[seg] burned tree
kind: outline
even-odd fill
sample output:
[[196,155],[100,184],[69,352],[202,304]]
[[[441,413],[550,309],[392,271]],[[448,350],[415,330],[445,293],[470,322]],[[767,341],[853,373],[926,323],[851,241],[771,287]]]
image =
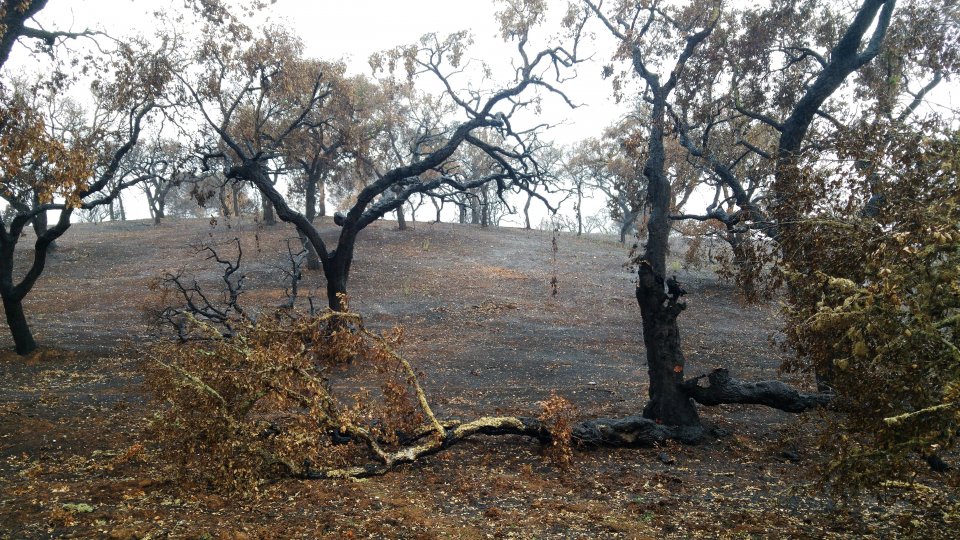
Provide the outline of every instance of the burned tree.
[[[140,43],[133,43],[109,58],[106,67],[116,76],[98,80],[93,86],[93,99],[98,105],[96,112],[74,111],[70,130],[61,129],[64,118],[58,117],[61,107],[47,107],[52,117],[30,105],[23,95],[5,88],[0,107],[0,144],[3,148],[0,178],[5,199],[30,203],[12,205],[14,211],[0,226],[0,288],[7,320],[18,354],[28,354],[37,348],[21,304],[45,270],[50,245],[70,228],[74,211],[110,204],[125,189],[142,181],[145,177],[138,175],[122,177],[122,161],[138,142],[143,125],[163,95],[167,78],[159,58],[164,50],[151,51]],[[15,277],[18,244],[23,238],[24,228],[38,222],[31,262],[23,276]],[[4,26],[0,58],[5,59],[13,42],[22,37],[37,37],[20,21]],[[41,8],[46,2],[18,3],[5,2],[4,17]],[[53,102],[63,99],[70,79],[33,90],[46,93]],[[46,224],[47,212],[60,212],[55,224]],[[54,43],[61,37],[72,35],[53,32],[47,43]]]
[[[182,77],[181,81],[194,99],[208,125],[218,135],[225,148],[219,155],[232,162],[227,171],[228,178],[252,182],[273,205],[279,218],[294,225],[318,254],[326,278],[329,308],[339,312],[343,307],[357,236],[366,226],[401,207],[412,195],[436,193],[442,190],[464,191],[494,183],[498,195],[511,188],[527,190],[542,172],[532,152],[537,147],[535,132],[516,131],[511,124],[514,113],[523,108],[523,96],[538,90],[562,96],[558,89],[539,74],[551,65],[561,70],[578,62],[572,48],[554,47],[534,53],[528,52],[527,29],[515,34],[520,62],[512,81],[500,90],[490,92],[472,91],[458,92],[453,85],[462,60],[464,33],[442,39],[432,35],[424,37],[419,45],[396,49],[379,58],[385,66],[396,65],[398,60],[407,60],[407,79],[387,78],[386,87],[400,94],[410,88],[413,76],[435,76],[447,89],[443,99],[450,101],[463,119],[427,127],[409,142],[409,153],[398,151],[398,163],[387,170],[376,170],[376,164],[367,164],[374,178],[360,189],[353,205],[334,221],[341,227],[336,246],[330,249],[315,225],[294,209],[269,180],[269,171],[279,144],[312,125],[313,114],[337,91],[324,74],[322,63],[298,58],[299,45],[292,38],[273,35],[254,42],[242,52],[228,54],[215,46],[205,47],[203,60],[216,81],[203,87]],[[456,153],[463,147],[474,147],[494,163],[494,171],[482,177],[459,179],[455,173]],[[301,88],[307,91],[283,93],[284,88]],[[276,51],[283,46],[292,54],[281,56]]]
[[[763,404],[787,410],[797,411],[823,402],[825,397],[800,395],[784,385],[773,383],[742,383],[719,371],[708,379],[718,388],[701,389],[695,381],[684,382],[684,362],[677,319],[685,308],[678,296],[665,293],[665,258],[670,227],[670,185],[665,172],[665,143],[673,123],[669,121],[675,109],[671,96],[681,83],[690,92],[691,80],[684,80],[686,67],[721,23],[721,5],[717,2],[694,2],[683,10],[673,11],[659,1],[637,6],[619,5],[611,12],[604,12],[599,5],[587,0],[586,5],[620,41],[634,73],[643,80],[645,88],[644,97],[650,108],[647,156],[643,171],[647,180],[650,214],[646,244],[636,260],[638,268],[637,300],[643,317],[643,333],[650,379],[650,400],[644,409],[644,416],[669,425],[685,426],[695,431],[701,426],[693,401],[714,405],[727,402]],[[895,2],[868,1],[859,10],[841,38],[825,71],[811,86],[783,125],[779,156],[782,161],[795,154],[818,107],[842,82],[847,75],[866,64],[875,54],[882,41]],[[674,60],[664,60],[651,52],[650,41],[666,37],[683,39]],[[874,33],[864,52],[858,52],[863,36],[882,9]],[[665,77],[655,72],[653,67],[671,61],[674,67]],[[786,164],[778,167],[778,176],[786,173]]]

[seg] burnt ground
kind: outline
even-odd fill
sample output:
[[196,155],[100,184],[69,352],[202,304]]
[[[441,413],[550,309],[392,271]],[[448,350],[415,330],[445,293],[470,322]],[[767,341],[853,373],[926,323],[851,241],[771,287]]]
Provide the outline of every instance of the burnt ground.
[[[247,279],[243,305],[267,311],[285,299],[280,271],[293,230],[283,225],[170,220],[157,228],[145,222],[74,226],[61,241],[44,276],[25,304],[41,350],[25,360],[6,351],[0,361],[0,538],[97,537],[120,538],[549,538],[952,537],[957,517],[929,504],[931,491],[946,490],[937,479],[922,477],[916,486],[889,487],[881,494],[833,502],[811,472],[820,459],[814,447],[817,413],[800,417],[758,407],[701,408],[705,422],[729,434],[694,447],[581,450],[566,470],[547,465],[536,442],[520,438],[477,439],[379,478],[360,481],[279,481],[264,487],[259,497],[248,500],[174,484],[156,473],[143,429],[152,406],[139,369],[151,343],[163,339],[151,317],[161,301],[149,285],[164,270],[180,270],[213,287],[218,270],[190,249],[191,244],[242,239]],[[538,402],[555,392],[572,401],[582,417],[629,415],[641,409],[647,391],[640,322],[624,248],[607,237],[560,235],[554,253],[551,232],[421,223],[401,233],[388,221],[361,233],[350,284],[351,304],[375,329],[403,325],[407,336],[402,352],[425,373],[424,384],[439,416],[464,418],[494,414],[538,414]],[[782,378],[801,386],[810,386],[802,376],[777,374],[783,353],[773,346],[779,321],[776,305],[746,306],[708,271],[688,269],[675,262],[670,265],[690,293],[681,324],[690,376],[725,365],[741,379]],[[307,273],[304,287],[324,305],[322,274]],[[0,347],[7,351],[13,346],[4,328]],[[556,275],[559,289],[554,297],[549,281]],[[336,228],[324,221],[331,238]]]

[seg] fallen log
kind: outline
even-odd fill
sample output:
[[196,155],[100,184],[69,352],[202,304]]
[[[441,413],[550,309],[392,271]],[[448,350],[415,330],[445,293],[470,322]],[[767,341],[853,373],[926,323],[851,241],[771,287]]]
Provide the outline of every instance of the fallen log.
[[[833,394],[819,393],[803,393],[780,381],[772,381],[745,382],[733,378],[727,369],[719,368],[707,375],[702,375],[684,382],[682,388],[685,393],[701,405],[712,406],[727,404],[749,404],[762,405],[793,413],[800,413],[818,407],[827,405],[833,398]],[[705,377],[708,386],[700,385]]]

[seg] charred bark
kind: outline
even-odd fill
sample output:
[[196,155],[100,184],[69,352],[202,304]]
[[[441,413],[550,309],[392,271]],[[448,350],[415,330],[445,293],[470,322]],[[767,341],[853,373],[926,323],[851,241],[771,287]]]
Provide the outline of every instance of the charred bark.
[[322,265],[327,284],[328,307],[333,311],[338,312],[346,311],[347,306],[346,301],[348,279],[349,279],[350,262],[352,259],[352,244],[349,249],[350,256],[341,255],[339,250],[326,260]]
[[34,351],[37,347],[37,343],[33,337],[22,306],[22,299],[10,298],[3,297],[3,301],[6,319],[15,345],[15,350],[17,354],[24,355]]
[[685,359],[681,347],[677,317],[685,308],[685,304],[678,302],[676,297],[668,297],[664,292],[664,280],[647,263],[642,262],[638,273],[637,300],[640,307],[643,324],[643,334],[650,382],[649,389],[649,401],[643,410],[643,416],[659,423],[675,426],[700,426],[700,421],[694,403],[682,388]]
[[306,250],[307,254],[306,253],[307,268],[310,270],[320,270],[322,265],[319,257],[317,251],[303,232],[298,229],[298,236],[304,249]]
[[[358,478],[383,475],[399,465],[412,462],[441,451],[477,435],[495,436],[500,435],[524,436],[536,439],[543,444],[550,444],[554,439],[548,427],[539,419],[528,417],[483,417],[470,422],[446,422],[442,434],[428,431],[422,443],[406,447],[386,455],[383,462],[341,469],[305,470],[300,476],[306,479]],[[672,439],[690,443],[699,441],[702,436],[702,429],[660,425],[646,418],[633,416],[620,419],[594,419],[578,423],[572,429],[570,444],[587,447],[605,446],[614,447],[649,447]]]
[[[745,382],[732,378],[728,370],[720,367],[707,375],[703,375],[686,381],[682,385],[683,392],[699,403],[708,406],[714,406],[724,404],[749,404],[762,405],[793,413],[800,413],[818,407],[827,405],[833,398],[832,394],[824,393],[803,393],[780,381],[771,381]],[[708,385],[702,387],[701,382],[705,377]]]
[[263,220],[263,224],[267,226],[271,226],[276,225],[277,221],[273,208],[272,204],[266,199],[261,199],[261,205]]

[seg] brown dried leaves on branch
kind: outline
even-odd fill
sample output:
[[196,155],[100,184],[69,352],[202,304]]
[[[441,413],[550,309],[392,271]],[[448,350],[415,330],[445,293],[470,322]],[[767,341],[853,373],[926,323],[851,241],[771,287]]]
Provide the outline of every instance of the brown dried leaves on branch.
[[[192,331],[215,338],[159,345],[153,352],[147,381],[160,402],[152,427],[163,458],[177,476],[188,476],[190,480],[244,492],[253,492],[261,480],[277,474],[305,475],[309,470],[337,468],[352,464],[389,461],[387,455],[419,428],[430,414],[410,365],[390,350],[401,338],[399,330],[385,336],[366,331],[358,314],[329,312],[317,317],[294,319],[285,318],[237,325],[238,332],[233,338],[221,338],[218,330],[194,319]],[[340,374],[350,382],[336,387],[329,380]]]
[[[890,167],[885,175],[810,175],[810,179],[824,178],[817,191],[874,194],[884,202],[874,217],[864,217],[862,201],[841,202],[836,209],[800,223],[786,246],[805,257],[792,257],[788,271],[790,285],[786,332],[788,341],[799,352],[798,360],[785,367],[797,369],[812,367],[825,376],[836,390],[839,407],[847,413],[836,426],[824,431],[824,447],[834,454],[826,474],[845,486],[868,486],[882,479],[912,477],[917,467],[926,468],[917,455],[929,457],[956,446],[960,417],[960,212],[960,189],[957,172],[960,168],[960,138],[953,132],[941,136],[917,135],[892,147],[884,157]],[[852,182],[856,189],[828,184],[842,180]]]
[[538,419],[550,433],[551,439],[543,452],[548,461],[560,467],[565,467],[569,465],[573,457],[572,435],[576,414],[576,409],[572,403],[554,392],[548,399],[540,403],[542,409]]

